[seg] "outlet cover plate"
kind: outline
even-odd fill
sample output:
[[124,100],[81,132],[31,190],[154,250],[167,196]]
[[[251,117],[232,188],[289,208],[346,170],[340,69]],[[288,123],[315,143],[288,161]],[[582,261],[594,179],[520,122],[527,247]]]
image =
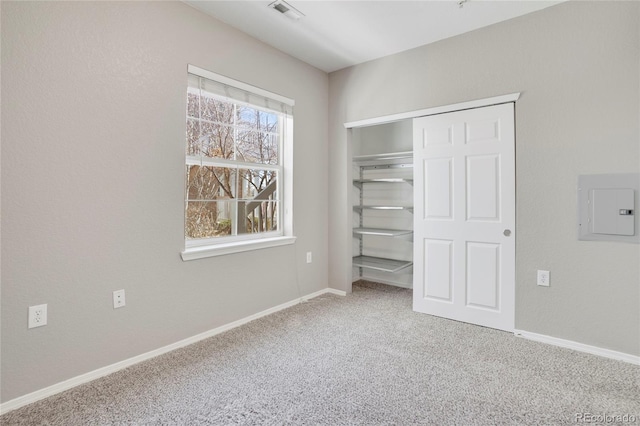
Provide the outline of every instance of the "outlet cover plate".
[[540,286],[544,286],[549,287],[550,285],[550,272],[548,271],[542,270],[538,270],[537,273],[537,285]]
[[120,308],[125,306],[125,291],[123,288],[122,290],[118,290],[113,292],[113,305],[114,309]]
[[28,329],[32,328],[39,327],[47,325],[47,304],[38,305],[30,306],[28,312],[29,312],[28,319]]

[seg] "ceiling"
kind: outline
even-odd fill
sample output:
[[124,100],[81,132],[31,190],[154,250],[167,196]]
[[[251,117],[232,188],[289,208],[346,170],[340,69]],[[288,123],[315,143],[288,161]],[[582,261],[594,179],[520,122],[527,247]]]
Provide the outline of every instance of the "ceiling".
[[366,1],[344,1],[286,0],[289,4],[306,16],[295,21],[267,6],[274,0],[252,0],[216,1],[185,0],[186,3],[266,43],[322,70],[330,72],[457,35],[545,8],[562,2],[541,0],[530,1],[518,0],[505,1],[467,0],[460,7],[459,0],[415,1]]

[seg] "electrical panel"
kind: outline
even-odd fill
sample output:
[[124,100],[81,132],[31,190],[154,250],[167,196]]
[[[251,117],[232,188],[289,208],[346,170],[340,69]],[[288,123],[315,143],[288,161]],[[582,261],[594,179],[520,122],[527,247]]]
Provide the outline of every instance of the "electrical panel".
[[640,243],[640,234],[638,230],[638,216],[637,212],[638,194],[640,187],[640,174],[609,174],[605,175],[580,175],[578,181],[578,208],[579,240],[619,241],[624,242]]
[[634,235],[634,190],[629,188],[622,188],[620,189],[593,189],[588,194],[592,212],[591,219],[593,234],[618,235],[625,235],[629,236]]

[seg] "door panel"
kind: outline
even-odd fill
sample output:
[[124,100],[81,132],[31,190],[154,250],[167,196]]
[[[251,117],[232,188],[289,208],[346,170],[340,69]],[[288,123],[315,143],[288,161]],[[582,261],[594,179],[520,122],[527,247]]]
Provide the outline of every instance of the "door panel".
[[499,214],[500,203],[499,160],[499,155],[483,155],[481,156],[470,156],[466,158],[467,166],[467,183],[466,187],[467,197],[467,220],[490,220],[495,221],[500,219]]
[[[514,105],[506,104],[414,119],[414,310],[480,325],[511,331],[514,327],[515,263],[515,158]],[[511,230],[510,235],[505,235],[505,229]]]
[[473,119],[465,123],[466,143],[487,142],[499,142],[500,138],[500,119],[480,120],[473,120]]
[[452,253],[452,241],[440,240],[434,240],[424,239],[424,251],[425,255],[424,262],[425,268],[424,273],[425,277],[424,284],[424,293],[425,297],[450,302],[452,301],[452,268],[453,264]]
[[432,127],[425,127],[423,130],[423,147],[439,145],[452,145],[452,135],[453,129],[449,126],[443,126],[437,125]]
[[474,242],[467,242],[466,258],[467,266],[466,271],[467,285],[467,306],[494,309],[499,309],[499,302],[498,297],[500,293],[500,245]]
[[424,201],[424,206],[425,218],[434,219],[452,219],[452,158],[440,158],[434,159],[424,160],[424,183],[426,190]]

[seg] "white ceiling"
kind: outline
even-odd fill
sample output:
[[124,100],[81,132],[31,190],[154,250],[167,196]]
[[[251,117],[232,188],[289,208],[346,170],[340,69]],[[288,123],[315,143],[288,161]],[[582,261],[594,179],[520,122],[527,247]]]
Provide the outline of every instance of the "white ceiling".
[[518,0],[505,1],[469,0],[459,7],[459,0],[415,1],[345,1],[286,0],[306,16],[296,22],[267,6],[274,0],[251,0],[217,1],[185,0],[186,3],[266,43],[322,70],[329,72],[427,44],[545,8],[562,2],[541,0],[530,1]]

